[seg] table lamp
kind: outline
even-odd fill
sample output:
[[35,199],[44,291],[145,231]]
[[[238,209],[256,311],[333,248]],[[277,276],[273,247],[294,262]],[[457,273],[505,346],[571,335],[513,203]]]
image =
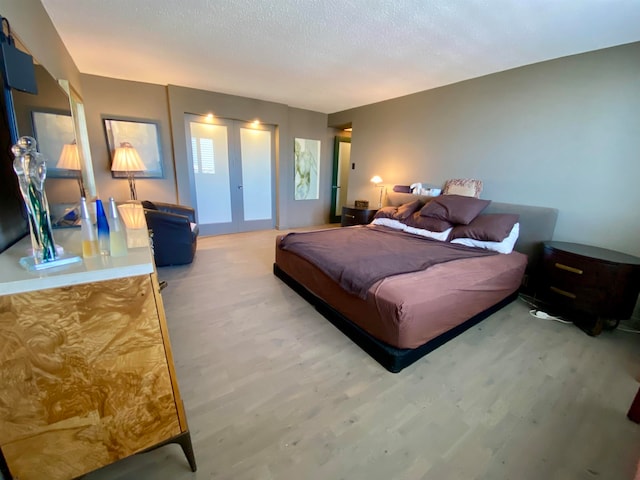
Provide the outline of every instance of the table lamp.
[[73,142],[64,145],[56,166],[56,168],[76,171],[77,175],[77,180],[80,192],[80,197],[86,197],[85,189],[82,177],[82,167],[80,161],[78,150],[78,147],[75,140]]
[[128,142],[122,142],[119,147],[115,149],[111,170],[115,172],[126,172],[130,190],[131,200],[137,200],[137,195],[136,191],[134,173],[147,170],[135,148]]
[[383,193],[384,185],[382,185],[382,181],[383,181],[381,177],[377,175],[373,176],[370,181],[375,184],[375,187],[380,188],[380,194],[379,199],[378,208],[382,208],[382,197]]

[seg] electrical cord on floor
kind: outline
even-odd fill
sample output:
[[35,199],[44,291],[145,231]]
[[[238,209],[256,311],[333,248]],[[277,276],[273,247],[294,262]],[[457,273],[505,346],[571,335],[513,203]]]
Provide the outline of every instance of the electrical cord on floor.
[[557,321],[557,322],[565,324],[571,324],[574,322],[563,320],[562,318],[550,315],[545,312],[541,310],[532,309],[529,312],[530,315],[536,318],[547,320]]
[[[547,320],[551,320],[559,322],[565,324],[570,324],[574,322],[564,320],[560,317],[553,316],[548,314],[542,310],[541,311],[536,303],[536,298],[520,293],[519,295],[519,299],[531,307],[533,307],[533,309],[529,311],[529,314],[535,318]],[[625,328],[619,326],[614,329],[620,331],[627,333],[640,334],[640,330],[631,329]]]
[[535,303],[535,298],[525,294],[521,293],[519,293],[518,298],[525,303],[531,307],[536,308],[539,306]]
[[638,330],[628,329],[619,327],[615,330],[617,330],[628,333],[640,334],[640,331]]
[[629,329],[621,327],[618,327],[615,329],[623,332],[630,333],[640,334],[640,330]]
[[560,323],[567,324],[571,324],[574,322],[564,320],[560,317],[550,315],[542,310],[540,310],[535,298],[521,293],[519,295],[519,299],[531,307],[534,307],[528,313],[535,318],[556,321]]

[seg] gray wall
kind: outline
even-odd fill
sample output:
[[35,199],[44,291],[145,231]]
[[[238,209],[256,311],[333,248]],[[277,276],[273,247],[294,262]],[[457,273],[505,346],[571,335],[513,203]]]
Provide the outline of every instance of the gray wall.
[[389,185],[425,181],[441,185],[447,178],[478,178],[484,181],[483,199],[555,207],[560,210],[555,239],[592,244],[640,256],[640,216],[637,211],[640,198],[640,42],[524,67],[330,115],[329,125],[353,124],[352,160],[357,165],[350,178],[348,199],[366,198],[374,202],[377,192],[368,180],[377,173]]
[[[82,96],[85,104],[92,157],[98,193],[103,198],[113,196],[118,199],[128,199],[127,180],[110,178],[108,153],[101,116],[108,115],[123,117],[155,119],[160,122],[163,146],[165,179],[140,179],[136,181],[139,198],[151,198],[160,201],[184,201],[190,205],[188,185],[185,181],[187,168],[184,123],[184,112],[199,114],[211,112],[222,117],[244,120],[259,118],[262,122],[277,125],[276,137],[279,228],[286,228],[313,225],[328,222],[333,129],[327,129],[327,114],[289,108],[282,104],[173,86],[168,87],[80,74],[67,51],[40,0],[0,0],[0,13],[8,18],[15,32],[38,60],[54,77],[67,79]],[[321,140],[321,195],[318,201],[293,201],[293,140],[296,136]],[[68,201],[67,195],[50,195],[50,202]],[[68,192],[75,192],[76,186],[69,180],[58,180],[68,186]]]
[[[328,169],[332,147],[330,140],[333,130],[327,128],[327,114],[291,108],[283,104],[171,85],[168,88],[168,93],[174,148],[178,198],[181,203],[193,206],[195,201],[190,186],[184,118],[185,113],[200,115],[211,113],[218,117],[246,121],[258,119],[264,124],[276,125],[276,170],[277,212],[276,227],[286,228],[315,225],[328,221],[330,199],[329,194],[330,170]],[[296,136],[321,140],[321,198],[317,201],[293,201],[293,143]]]
[[[289,108],[289,116],[290,134],[287,146],[287,165],[281,172],[281,178],[280,193],[283,199],[284,226],[306,226],[323,224],[329,222],[331,194],[331,184],[333,168],[333,161],[334,139],[337,134],[336,130],[327,128],[327,115],[300,109]],[[319,168],[319,199],[294,201],[294,178],[293,147],[295,138],[300,138],[321,140],[321,146]]]
[[130,197],[127,179],[122,178],[112,179],[110,168],[110,157],[104,129],[103,117],[127,120],[146,120],[158,123],[162,152],[164,178],[138,178],[135,183],[139,200],[145,199],[171,203],[177,200],[173,153],[166,87],[159,85],[121,80],[91,75],[81,74],[81,80],[83,85],[87,124],[97,191],[103,200],[112,196],[119,201],[126,200]]
[[82,94],[80,74],[49,17],[40,0],[0,0],[0,13],[9,20],[12,29],[20,40],[24,43],[31,53],[49,72],[55,79],[67,79],[78,93]]

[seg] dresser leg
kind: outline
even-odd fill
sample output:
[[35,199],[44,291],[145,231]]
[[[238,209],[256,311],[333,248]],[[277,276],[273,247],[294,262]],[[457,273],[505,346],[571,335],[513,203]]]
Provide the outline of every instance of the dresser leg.
[[197,468],[195,457],[190,436],[190,432],[188,430],[178,435],[151,447],[138,453],[145,453],[156,449],[161,447],[172,443],[180,445],[187,459],[192,472],[196,472]]
[[181,447],[186,457],[191,468],[192,472],[196,472],[197,468],[196,462],[189,430],[187,431],[177,437],[176,436],[176,441]]
[[14,478],[13,477],[10,472],[2,451],[0,449],[0,478],[4,479],[5,480],[11,480]]

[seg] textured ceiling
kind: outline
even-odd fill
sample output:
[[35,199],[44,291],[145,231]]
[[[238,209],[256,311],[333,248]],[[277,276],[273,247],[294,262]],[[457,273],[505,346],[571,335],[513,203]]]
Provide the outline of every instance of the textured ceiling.
[[388,99],[532,63],[640,40],[640,0],[200,0],[41,0],[81,73],[162,84],[173,84],[273,101],[296,107],[329,113]]

